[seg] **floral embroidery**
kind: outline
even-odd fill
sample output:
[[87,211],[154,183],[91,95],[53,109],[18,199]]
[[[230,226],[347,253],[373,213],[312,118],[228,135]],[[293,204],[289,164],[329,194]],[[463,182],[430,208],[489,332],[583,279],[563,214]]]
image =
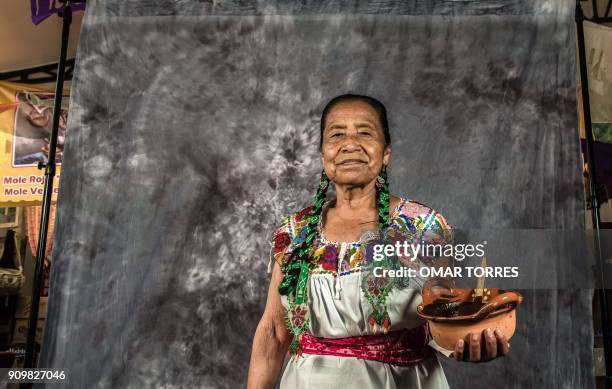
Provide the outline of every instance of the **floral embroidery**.
[[305,216],[309,214],[311,211],[313,207],[312,205],[310,206],[305,208],[297,213],[296,213],[295,217],[295,221],[297,222],[301,222]]
[[395,224],[400,227],[399,228],[402,233],[407,236],[413,236],[417,233],[416,228],[410,219],[405,215],[401,215],[395,220]]
[[288,247],[291,242],[291,240],[289,234],[285,232],[283,232],[278,234],[275,238],[274,245],[275,253],[279,253],[284,251]]
[[293,240],[292,245],[293,243],[293,249],[297,248],[298,244],[299,245],[306,239],[307,231],[305,228],[301,227],[300,227],[299,231],[296,236]]
[[[382,328],[383,333],[387,333],[391,324],[386,305],[386,299],[393,288],[395,283],[395,278],[391,277],[375,276],[370,262],[369,268],[370,272],[366,272],[367,275],[362,278],[361,288],[364,295],[371,305],[373,310],[372,314],[369,316],[368,321],[374,333],[378,331],[379,327]],[[386,266],[382,263],[374,265],[388,268],[391,266]],[[381,261],[386,263],[387,260]]]
[[356,267],[358,268],[354,268],[347,271],[342,271],[338,274],[335,273],[337,273],[336,268],[334,271],[330,271],[321,269],[313,269],[310,274],[312,275],[325,274],[329,274],[333,276],[333,277],[340,276],[348,275],[349,274],[361,272],[362,268]]
[[294,327],[301,327],[306,321],[306,317],[307,311],[304,307],[300,306],[295,306],[293,310],[290,312],[292,312],[291,317],[291,322]]
[[306,304],[295,305],[292,299],[288,299],[289,308],[285,310],[285,323],[290,333],[294,334],[294,339],[290,346],[289,352],[298,356],[302,354],[302,349],[298,346],[302,336],[305,332],[309,325],[309,311]]
[[340,270],[341,274],[343,272],[350,271],[350,267],[349,263],[345,260],[343,260],[340,265]]
[[[384,333],[388,332],[391,324],[386,305],[386,299],[394,288],[401,289],[409,287],[411,281],[409,277],[375,277],[373,270],[376,266],[391,270],[396,270],[403,266],[407,266],[417,269],[424,264],[430,266],[432,258],[397,256],[385,257],[382,261],[374,263],[373,259],[372,244],[366,248],[366,257],[363,262],[365,269],[361,287],[363,293],[372,306],[373,311],[367,320],[375,334],[380,329]],[[374,243],[393,244],[398,241],[438,243],[446,242],[451,238],[450,227],[446,222],[443,217],[433,210],[421,204],[412,204],[407,200],[400,209],[408,203],[409,207],[392,220],[389,228],[384,235],[384,241]]]
[[361,247],[355,248],[351,248],[351,250],[349,253],[349,264],[350,268],[354,268],[360,266],[363,261],[365,256],[364,253],[364,249],[362,245]]
[[322,245],[316,249],[313,255],[315,259],[315,260],[320,261],[321,256],[325,253],[327,246],[323,245]]
[[292,242],[291,236],[287,230],[289,222],[289,218],[285,218],[281,223],[281,225],[274,231],[272,244],[273,248],[273,256],[275,261],[279,263],[279,265],[284,266],[290,258],[290,254],[288,249]]
[[326,270],[334,270],[337,268],[338,254],[338,250],[335,245],[326,245],[324,253],[320,261],[321,266]]
[[[372,270],[373,266],[380,266],[390,269],[396,269],[402,266],[407,266],[415,268],[429,263],[429,258],[419,257],[417,261],[407,257],[387,257],[381,262],[372,262],[372,242],[366,245],[359,242],[350,242],[340,269],[338,269],[338,258],[341,244],[321,240],[316,238],[313,243],[314,250],[312,263],[310,265],[310,274],[324,274],[338,277],[359,272],[363,273],[361,288],[362,292],[372,307],[372,313],[366,318],[374,333],[380,331],[387,333],[392,325],[387,308],[387,298],[394,288],[406,288],[410,280],[396,277],[374,277]],[[386,233],[386,242],[393,242],[398,240],[425,241],[432,243],[448,242],[452,240],[452,229],[441,215],[424,205],[410,200],[402,199]],[[305,229],[312,206],[309,206],[285,218],[275,232],[273,242],[274,258],[282,267],[288,263],[293,251],[303,242]],[[294,336],[293,347],[301,340],[301,336],[309,327],[310,321],[308,303],[295,305],[295,295],[287,296],[288,307],[285,311],[285,319],[287,327]],[[301,351],[297,347],[293,353]]]

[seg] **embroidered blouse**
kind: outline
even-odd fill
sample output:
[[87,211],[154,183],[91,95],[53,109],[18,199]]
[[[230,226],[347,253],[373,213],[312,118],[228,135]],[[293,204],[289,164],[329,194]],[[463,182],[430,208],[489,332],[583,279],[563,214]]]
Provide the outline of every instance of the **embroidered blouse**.
[[[425,325],[425,321],[416,314],[416,309],[421,300],[420,290],[425,279],[418,277],[393,278],[374,276],[372,269],[372,242],[335,242],[325,238],[319,222],[317,239],[313,242],[316,265],[311,269],[308,281],[307,307],[295,306],[290,296],[281,296],[287,326],[301,327],[313,337],[340,338],[378,334],[403,329],[410,329]],[[366,387],[392,388],[418,384],[424,388],[444,388],[448,386],[437,357],[409,366],[397,366],[375,361],[326,355],[303,354],[301,358],[286,367],[280,387],[303,388],[311,387],[316,380],[322,377],[328,377],[319,383],[328,386],[338,384],[346,385],[365,373]],[[392,239],[444,244],[452,241],[452,228],[441,214],[417,201],[400,198],[399,203],[390,214],[388,236]],[[307,222],[307,216],[313,207],[309,206],[284,218],[273,234],[269,273],[273,259],[282,267],[290,260],[296,237]],[[401,256],[397,257],[400,265],[415,268],[431,265],[434,259],[420,255],[415,259]],[[321,367],[322,363],[333,367],[333,373]],[[364,368],[364,364],[369,366],[365,372],[358,370]],[[379,385],[372,386],[372,382],[384,382]],[[330,206],[327,201],[323,212]],[[342,372],[341,366],[346,367],[347,371]],[[314,377],[315,371],[322,373]]]

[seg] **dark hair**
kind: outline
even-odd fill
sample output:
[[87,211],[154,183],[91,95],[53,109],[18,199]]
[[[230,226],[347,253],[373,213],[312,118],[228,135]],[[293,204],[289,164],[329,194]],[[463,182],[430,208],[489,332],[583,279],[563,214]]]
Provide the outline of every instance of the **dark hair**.
[[324,130],[326,125],[326,118],[331,109],[339,103],[351,101],[361,101],[371,106],[377,113],[384,134],[385,142],[385,146],[388,146],[391,142],[391,140],[388,122],[386,108],[380,101],[370,96],[354,94],[344,94],[333,98],[327,103],[322,113],[320,123],[320,148],[322,147]]

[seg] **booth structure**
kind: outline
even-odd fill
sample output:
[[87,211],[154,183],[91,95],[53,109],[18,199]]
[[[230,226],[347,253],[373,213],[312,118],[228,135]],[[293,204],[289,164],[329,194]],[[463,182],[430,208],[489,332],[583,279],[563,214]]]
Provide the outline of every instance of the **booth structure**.
[[[83,255],[67,242],[54,240],[55,213],[58,190],[65,178],[71,183],[65,198],[75,202],[78,183],[67,177],[59,178],[64,167],[63,154],[64,139],[70,142],[70,122],[75,126],[83,124],[86,108],[81,104],[90,103],[91,91],[85,91],[74,99],[79,104],[79,117],[72,122],[69,118],[73,72],[89,87],[103,81],[88,79],[86,73],[95,71],[91,59],[100,54],[91,48],[82,49],[83,58],[75,58],[76,47],[81,27],[82,13],[72,11],[70,7],[84,8],[84,2],[73,1],[68,7],[58,7],[60,17],[37,19],[38,25],[32,24],[30,10],[25,8],[22,1],[12,0],[13,16],[27,17],[28,29],[36,40],[40,34],[36,29],[50,28],[56,35],[48,34],[56,49],[61,42],[61,51],[53,54],[60,61],[31,63],[20,68],[14,63],[0,64],[0,126],[0,141],[11,146],[0,150],[0,162],[5,164],[0,175],[3,183],[0,205],[0,240],[3,252],[0,262],[0,367],[33,367],[42,364],[52,366],[58,360],[74,360],[73,355],[58,336],[66,330],[66,319],[58,310],[79,305],[66,297],[66,290],[55,292],[58,298],[51,323],[45,323],[54,293],[49,293],[49,288],[53,289],[50,274],[55,262],[54,253],[58,254],[61,266],[54,278],[72,285],[65,273],[70,268],[68,254],[76,253],[74,258],[82,259],[79,255]],[[584,224],[587,229],[600,230],[612,229],[612,107],[605,104],[612,96],[612,42],[612,22],[612,0],[578,1],[575,16],[576,68],[576,79],[581,81],[576,90],[577,130],[582,146],[583,184],[586,211]],[[232,19],[241,16],[249,20],[255,7],[241,8],[237,5],[230,5],[229,10],[221,9],[211,11],[211,18],[219,19],[217,26],[218,35],[210,36],[215,29],[208,24],[200,28],[197,23],[189,24],[189,17],[197,16],[211,23],[204,8],[173,9],[168,5],[129,8],[114,1],[105,6],[98,4],[91,16],[98,24],[92,23],[84,32],[89,44],[113,28],[104,27],[104,23],[116,23],[117,36],[159,27],[186,38],[191,33],[198,35],[199,44],[211,49],[212,55],[218,55],[217,46],[209,40],[216,39],[229,47],[229,54],[236,48],[243,49],[239,38],[244,30],[257,29],[258,18],[241,24]],[[603,290],[599,289],[593,291],[592,307],[594,331],[593,336],[593,351],[594,381],[598,387],[612,388],[612,300],[611,285],[607,284]],[[333,6],[333,0],[318,8],[312,5],[305,5],[300,11],[290,7],[277,12],[283,16],[270,18],[260,34],[282,40],[280,31],[288,31],[286,38],[296,36],[306,39],[302,34],[315,31],[302,26],[312,23],[315,27],[317,18],[346,12],[348,17],[355,18],[354,22],[374,30],[380,27],[359,13]],[[441,22],[437,13],[439,5],[428,7],[422,2],[416,1],[414,6],[393,5],[405,16],[411,16],[410,23],[419,23],[417,17],[422,18],[423,28],[433,28],[437,31],[453,31],[438,27]],[[223,167],[199,166],[195,164],[188,168],[196,170],[218,189],[212,189],[205,183],[197,182],[192,189],[208,195],[217,191],[222,193],[225,185],[232,186],[218,179],[217,174],[223,173]],[[225,368],[192,350],[197,355],[192,358],[202,358],[201,366],[208,367],[213,371],[207,373],[206,380],[222,380],[229,375]],[[72,217],[76,220],[87,212],[68,211],[71,204],[59,202],[57,207],[64,211],[63,237],[74,238],[74,231],[67,227],[70,222],[67,218]],[[151,26],[141,25],[127,26],[122,17],[132,17],[137,21],[139,16],[157,18],[165,15],[173,15],[177,17],[165,25],[163,21],[151,22]],[[109,220],[121,219],[105,203],[100,206],[89,204],[92,215],[100,214],[100,223],[109,223]],[[144,310],[163,305],[164,293],[130,300],[130,306],[142,303]],[[604,283],[605,264],[610,258],[603,248],[602,235],[595,234],[595,250],[598,254]],[[164,80],[166,70],[160,63],[159,52],[143,51],[152,58],[151,73]],[[442,16],[446,23],[451,24],[452,15],[475,17],[481,11],[475,6],[463,15],[458,8]],[[187,103],[184,111],[207,112],[206,119],[217,118],[206,105],[194,107]],[[222,145],[229,140],[235,140],[233,132],[216,138],[211,133],[204,132],[213,139],[212,144]],[[222,232],[226,233],[223,219],[213,210],[206,208],[201,213],[212,220],[222,220]],[[202,294],[210,298],[222,294],[223,287],[204,288]],[[113,333],[113,324],[107,323],[108,328],[97,328],[96,336],[103,338]],[[79,173],[79,179],[83,179],[83,170],[105,167],[94,163],[87,167],[72,167],[70,171]],[[169,204],[163,198],[139,215],[136,211],[131,217],[143,216],[158,206]],[[531,21],[530,9],[521,9],[517,6],[514,18],[520,15]],[[80,150],[72,148],[73,155],[67,162],[84,161]],[[180,148],[175,152],[184,151],[195,160],[202,150]],[[209,279],[214,279],[222,285],[233,285],[228,278],[219,277],[216,273]],[[423,104],[427,104],[429,91],[416,88],[415,95],[421,94]],[[202,102],[195,93],[183,92],[185,100]],[[219,67],[240,66],[241,57],[237,55],[235,64],[229,64],[219,59]],[[425,77],[435,78],[439,74],[420,71],[420,80],[415,77],[415,84]],[[466,387],[470,374],[476,375],[475,371],[467,373],[467,378],[456,380],[458,387]],[[226,355],[222,345],[215,344],[213,355]],[[385,11],[362,8],[370,18]],[[97,107],[99,115],[109,115],[107,119],[112,122],[115,118],[103,108]],[[114,76],[108,83],[127,82],[126,76],[117,75],[119,82]],[[158,35],[148,44],[162,44],[167,41]],[[216,331],[220,331],[220,326],[200,318],[197,323],[204,321]],[[100,125],[95,119],[86,118],[91,121],[85,125],[98,129]],[[403,22],[388,15],[380,16],[401,26]],[[219,314],[219,310],[206,304],[205,312]],[[279,126],[290,126],[284,116],[276,121]],[[236,69],[237,74],[252,71],[259,71],[247,67]],[[171,238],[174,244],[188,246],[194,242],[184,242]],[[139,344],[137,336],[132,333],[129,344]],[[250,300],[249,312],[255,312],[258,305]],[[222,252],[221,245],[210,249],[210,254]],[[448,366],[447,375],[457,376],[453,366]],[[110,311],[122,312],[126,307],[119,304]],[[168,292],[170,302],[182,294]],[[235,349],[246,347],[247,341],[241,339]],[[80,59],[88,61],[88,66],[79,70]],[[261,17],[269,8],[255,11],[256,17]],[[88,246],[92,252],[102,252],[100,246]],[[305,179],[297,178],[292,183],[303,186]],[[359,38],[367,41],[367,32],[359,31],[355,35],[364,34]],[[283,71],[298,69],[289,62]],[[257,248],[250,255],[265,253],[265,249]],[[42,358],[40,352],[43,344],[49,347]],[[186,48],[177,44],[179,53],[185,55]],[[173,71],[196,71],[178,66]],[[410,27],[404,27],[407,34],[417,33]],[[139,282],[145,284],[152,281],[143,276]],[[230,308],[238,310],[239,302],[233,302]],[[89,147],[86,151],[101,152],[99,148]],[[136,46],[133,42],[125,42],[133,51]],[[145,101],[153,109],[160,108],[150,101]],[[114,255],[120,254],[117,247],[110,249]],[[88,142],[84,135],[79,135],[79,141]],[[140,172],[154,170],[156,166],[150,166]],[[211,88],[220,88],[222,84],[210,84]],[[207,95],[206,99],[212,104],[213,95]],[[311,42],[306,50],[311,50],[316,44]],[[254,231],[262,226],[248,225]],[[186,203],[185,208],[195,207],[193,203]],[[108,62],[103,64],[110,70],[113,66]],[[124,377],[122,382],[137,382]],[[235,379],[236,383],[243,374],[242,370]],[[464,30],[469,31],[468,22],[462,21],[466,25]],[[495,72],[495,64],[493,60],[490,68]],[[279,72],[280,77],[288,77],[286,73]],[[164,334],[153,332],[153,338]],[[270,204],[253,201],[249,204]],[[202,85],[201,94],[208,93]],[[563,383],[567,383],[572,379],[565,377]],[[116,17],[107,22],[104,17]],[[402,162],[419,160],[406,158]],[[90,174],[89,178],[96,179],[96,174]],[[223,78],[228,76],[217,69]],[[238,100],[237,104],[244,104],[245,100]],[[231,165],[235,160],[223,161]],[[164,219],[150,219],[157,223]],[[165,258],[154,258],[162,263]],[[532,8],[537,8],[537,2],[533,2]],[[245,203],[249,203],[250,197],[245,197]],[[170,285],[172,278],[164,279]],[[378,59],[372,59],[373,63],[379,64]],[[84,312],[90,312],[87,307],[83,306]],[[185,23],[184,29],[180,27],[181,21]],[[261,180],[270,178],[262,174]],[[49,334],[45,332],[45,328],[53,331]],[[231,130],[222,126],[216,129]],[[340,18],[334,23],[344,23]],[[352,77],[361,76],[356,71]],[[413,50],[417,51],[414,46],[406,46]],[[296,134],[288,131],[285,136]],[[259,109],[270,108],[256,105]],[[426,47],[430,42],[421,42]],[[349,85],[364,85],[357,82]],[[122,141],[131,141],[126,136]],[[501,8],[497,11],[503,13],[505,9]],[[266,74],[264,70],[256,76]],[[109,379],[101,375],[98,379]],[[103,252],[99,258],[106,258]],[[136,322],[134,326],[145,325]],[[518,23],[513,19],[509,24]],[[167,236],[173,237],[171,230]],[[212,342],[210,338],[206,338],[206,342]],[[208,206],[201,202],[200,207]],[[152,245],[156,242],[143,242]],[[75,82],[74,88],[80,88]]]

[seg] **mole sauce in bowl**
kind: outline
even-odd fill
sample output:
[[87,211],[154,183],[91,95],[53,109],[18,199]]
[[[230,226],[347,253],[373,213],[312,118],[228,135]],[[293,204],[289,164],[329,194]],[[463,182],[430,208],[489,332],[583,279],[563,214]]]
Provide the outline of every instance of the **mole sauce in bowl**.
[[457,341],[462,338],[467,344],[469,334],[475,332],[481,333],[487,328],[494,330],[499,328],[508,339],[514,334],[516,326],[516,308],[524,299],[518,292],[499,289],[485,288],[478,293],[474,290],[460,290],[456,289],[452,292],[458,296],[454,302],[452,297],[431,301],[426,304],[420,304],[417,309],[417,314],[427,320],[429,324],[429,330],[436,344],[452,352]]

